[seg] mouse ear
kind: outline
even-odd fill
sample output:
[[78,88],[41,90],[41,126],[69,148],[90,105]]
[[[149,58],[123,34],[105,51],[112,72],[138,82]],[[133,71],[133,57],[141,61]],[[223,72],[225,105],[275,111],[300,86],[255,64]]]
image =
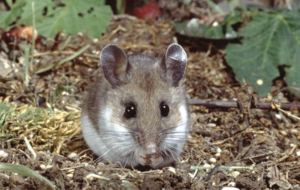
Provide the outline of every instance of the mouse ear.
[[123,84],[127,82],[129,77],[128,74],[130,69],[130,65],[128,62],[127,57],[125,53],[119,46],[112,44],[104,47],[100,55],[100,61],[102,68],[103,73],[107,81],[114,87]]
[[179,45],[174,43],[170,45],[169,46],[166,52],[165,57],[161,64],[161,68],[165,71],[165,76],[168,81],[171,81],[172,85],[175,86],[176,86],[183,77],[184,75],[187,62],[187,55],[183,48]]

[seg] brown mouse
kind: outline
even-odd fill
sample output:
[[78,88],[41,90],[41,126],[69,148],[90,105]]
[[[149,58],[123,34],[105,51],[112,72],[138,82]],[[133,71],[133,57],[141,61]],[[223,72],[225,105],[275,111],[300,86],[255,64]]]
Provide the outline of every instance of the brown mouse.
[[163,58],[159,59],[141,55],[127,56],[123,50],[117,45],[108,45],[103,48],[100,57],[100,61],[103,73],[103,77],[90,88],[84,101],[81,116],[81,125],[84,139],[92,151],[100,157],[115,162],[119,162],[125,166],[149,165],[154,168],[159,168],[170,164],[175,161],[182,151],[189,131],[189,113],[186,98],[186,93],[182,83],[182,79],[184,75],[187,62],[187,55],[183,48],[177,44],[170,44]]

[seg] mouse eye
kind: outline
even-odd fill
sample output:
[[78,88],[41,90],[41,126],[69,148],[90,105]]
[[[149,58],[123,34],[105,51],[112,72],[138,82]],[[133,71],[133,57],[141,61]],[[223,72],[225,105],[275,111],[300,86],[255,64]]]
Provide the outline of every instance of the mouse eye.
[[136,106],[132,103],[128,103],[130,104],[126,104],[124,115],[125,118],[129,119],[135,117],[136,117]]
[[169,107],[165,102],[161,102],[160,106],[161,116],[163,117],[167,117],[169,113]]

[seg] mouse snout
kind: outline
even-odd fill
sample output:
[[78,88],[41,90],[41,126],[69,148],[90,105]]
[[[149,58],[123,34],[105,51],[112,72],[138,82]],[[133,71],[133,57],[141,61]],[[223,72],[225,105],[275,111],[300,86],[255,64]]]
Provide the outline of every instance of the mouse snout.
[[144,145],[143,148],[143,150],[137,150],[135,155],[136,157],[136,161],[142,165],[149,165],[156,166],[163,162],[163,158],[160,153],[159,153],[157,144],[156,142],[151,140],[147,140]]
[[147,141],[145,144],[145,154],[155,154],[157,151],[157,146],[155,142],[151,141]]

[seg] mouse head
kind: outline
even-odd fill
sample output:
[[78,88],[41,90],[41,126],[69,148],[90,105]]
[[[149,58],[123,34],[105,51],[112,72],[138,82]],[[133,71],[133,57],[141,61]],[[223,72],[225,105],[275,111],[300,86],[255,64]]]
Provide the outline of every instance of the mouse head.
[[180,154],[185,143],[188,130],[188,110],[186,105],[185,92],[181,81],[184,75],[187,62],[187,55],[181,46],[177,44],[171,44],[168,48],[163,59],[157,60],[143,56],[134,56],[128,58],[122,49],[116,45],[108,45],[102,51],[100,57],[103,73],[107,83],[110,87],[107,93],[105,109],[103,107],[103,121],[112,123],[108,130],[113,130],[117,133],[119,132],[125,134],[119,141],[126,141],[128,148],[124,149],[124,156],[134,156],[137,162],[143,165],[147,165],[158,166],[167,164]]

